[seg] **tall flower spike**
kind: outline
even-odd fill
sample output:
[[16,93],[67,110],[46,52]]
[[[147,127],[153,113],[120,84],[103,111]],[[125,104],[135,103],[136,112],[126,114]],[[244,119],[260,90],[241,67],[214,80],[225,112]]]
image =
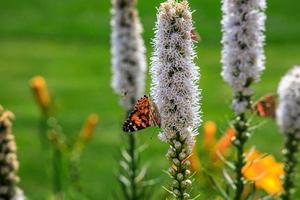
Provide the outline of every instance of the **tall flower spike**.
[[263,46],[265,38],[264,34],[266,17],[264,13],[266,6],[265,0],[223,0],[222,5],[223,17],[222,22],[223,34],[222,45],[223,43],[222,57],[221,61],[223,65],[222,76],[225,81],[232,87],[236,97],[233,102],[233,110],[238,114],[248,111],[247,110],[250,106],[247,98],[252,95],[253,91],[249,87],[252,82],[259,80],[261,73],[264,69],[264,63],[265,59]]
[[112,34],[111,38],[112,46],[112,69],[113,71],[112,86],[116,93],[122,96],[121,101],[121,105],[127,109],[131,109],[136,100],[142,96],[144,92],[144,85],[146,65],[145,49],[143,40],[141,36],[142,30],[142,26],[138,17],[138,14],[135,8],[136,0],[112,0],[113,6],[112,13],[113,17],[111,22],[112,28]]
[[[135,8],[137,0],[112,0],[113,7],[112,10],[112,19],[111,23],[112,27],[112,34],[111,38],[112,46],[112,72],[113,70],[112,86],[116,93],[121,97],[120,102],[124,109],[128,112],[133,108],[136,101],[142,96],[144,92],[146,64],[145,49],[143,40],[141,35],[142,33],[142,26],[139,19],[137,10]],[[135,135],[129,133],[128,138],[128,149],[124,150],[130,158],[129,169],[121,170],[119,172],[120,174],[119,179],[123,193],[127,199],[145,198],[142,196],[146,194],[141,182],[145,180],[139,176],[138,171],[137,160],[139,156],[138,154]],[[120,163],[129,161],[124,156]],[[125,176],[127,181],[129,179],[130,185],[123,181]],[[136,182],[138,178],[140,182]]]
[[279,99],[279,105],[277,111],[277,122],[281,130],[284,134],[285,138],[285,145],[283,153],[285,160],[285,164],[284,168],[285,174],[283,182],[284,191],[281,196],[281,199],[286,200],[293,199],[292,194],[293,196],[295,181],[295,169],[297,162],[297,153],[299,152],[300,140],[300,66],[296,66],[285,75],[282,79],[279,85],[278,91]]
[[232,88],[234,95],[232,106],[236,115],[233,124],[236,134],[232,142],[237,151],[237,156],[235,164],[235,188],[234,199],[239,200],[244,190],[244,178],[242,173],[242,169],[245,163],[244,147],[250,134],[249,131],[249,123],[247,117],[247,113],[251,108],[251,99],[253,92],[250,87],[252,83],[258,81],[263,70],[265,57],[263,48],[265,39],[264,34],[266,17],[264,13],[266,6],[266,0],[222,0],[222,7],[223,15],[222,24],[223,32],[222,45],[223,43],[222,57],[221,61],[223,65],[222,73],[221,74],[223,78]]
[[14,117],[13,113],[8,111],[4,111],[0,105],[0,199],[7,200],[23,200],[24,198],[22,190],[17,187],[17,183],[19,182],[19,178],[17,175],[17,173],[19,166],[16,153],[16,145],[14,136],[12,133],[12,121]]
[[167,154],[167,158],[173,163],[169,173],[173,176],[172,193],[177,199],[189,199],[188,188],[191,183],[189,179],[189,162],[187,159],[191,153],[194,142],[194,136],[200,123],[200,107],[199,102],[200,92],[198,88],[198,83],[199,77],[198,68],[193,61],[195,54],[193,47],[193,42],[191,38],[191,31],[193,30],[192,15],[187,1],[178,2],[174,0],[170,0],[161,4],[157,16],[156,31],[154,41],[154,51],[152,59],[151,76],[152,74],[152,85],[151,92],[153,99],[157,106],[161,117],[161,127],[163,132],[160,134],[160,138],[171,145]]

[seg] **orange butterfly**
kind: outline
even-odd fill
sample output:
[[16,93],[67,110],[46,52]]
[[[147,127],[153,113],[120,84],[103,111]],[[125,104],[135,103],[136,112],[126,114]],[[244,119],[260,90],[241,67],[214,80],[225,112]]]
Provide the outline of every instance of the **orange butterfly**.
[[153,101],[146,95],[143,96],[143,97],[138,100],[135,106],[133,111],[129,114],[129,116],[123,125],[123,131],[126,132],[132,132],[144,129],[145,128],[152,126],[160,126],[160,118],[159,116],[157,107]]
[[259,116],[264,117],[270,117],[275,118],[276,116],[277,100],[277,96],[273,94],[272,94],[261,97],[255,104],[254,103],[253,109],[255,113]]

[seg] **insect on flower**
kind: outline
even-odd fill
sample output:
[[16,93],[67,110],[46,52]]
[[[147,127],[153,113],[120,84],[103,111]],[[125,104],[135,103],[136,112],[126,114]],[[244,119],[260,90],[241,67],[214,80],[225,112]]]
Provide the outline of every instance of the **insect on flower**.
[[159,126],[160,128],[160,119],[157,107],[153,101],[146,95],[143,96],[143,97],[138,100],[133,110],[129,115],[126,121],[124,122],[123,127],[123,131],[126,132],[132,132],[144,129],[145,128],[152,126]]
[[258,116],[265,117],[270,117],[275,118],[276,116],[277,100],[277,96],[273,94],[269,94],[271,95],[266,95],[260,98],[255,104],[253,108],[253,109]]

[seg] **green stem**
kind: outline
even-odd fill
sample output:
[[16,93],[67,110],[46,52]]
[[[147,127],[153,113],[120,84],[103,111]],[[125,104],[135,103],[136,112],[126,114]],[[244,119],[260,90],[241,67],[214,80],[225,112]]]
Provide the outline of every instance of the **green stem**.
[[38,129],[39,134],[38,132],[40,139],[41,147],[43,150],[48,148],[49,146],[49,142],[47,136],[47,127],[48,129],[47,123],[48,117],[44,115],[42,115],[39,122],[38,128],[39,130]]
[[62,155],[60,150],[56,148],[54,148],[53,153],[53,186],[54,194],[56,198],[57,199],[61,199],[62,191]]
[[80,180],[80,161],[81,151],[76,149],[71,152],[69,163],[70,179],[71,183],[75,190],[76,190],[81,193],[83,192],[83,189]]
[[186,149],[187,148],[186,139],[181,138],[179,132],[177,132],[173,139],[169,142],[170,146],[167,156],[168,159],[171,160],[172,166],[169,168],[171,169],[170,173],[173,179],[173,181],[171,189],[176,199],[181,200],[186,199],[190,199],[190,195],[188,194],[188,190],[189,190],[191,186],[191,182],[189,179],[190,172],[188,169],[190,165],[188,160],[187,159],[189,155],[186,153],[188,153]]
[[131,158],[131,171],[130,176],[131,188],[132,200],[136,200],[137,199],[136,188],[136,180],[135,182],[136,176],[136,167],[137,169],[136,162],[136,154],[135,150],[136,146],[136,139],[134,134],[129,134],[129,147],[128,151]]
[[244,177],[242,171],[243,168],[246,162],[244,151],[245,145],[247,141],[248,135],[247,137],[248,132],[248,128],[247,121],[245,113],[242,113],[236,117],[234,124],[235,132],[235,138],[233,142],[233,144],[235,147],[237,151],[237,159],[235,163],[235,174],[236,172],[235,186],[236,188],[234,200],[241,200],[242,195],[244,190]]
[[[180,174],[184,175],[185,173],[185,169],[183,168],[183,164],[184,163],[180,162],[179,166],[176,166],[176,173],[173,177],[174,180],[177,180],[178,176],[178,174]],[[177,199],[182,200],[184,199],[184,196],[185,190],[181,185],[179,182],[178,188],[177,188],[180,194],[177,197]],[[176,157],[179,161],[180,160],[179,155],[180,154],[182,149],[178,150],[176,150]],[[180,141],[180,136],[178,132],[176,135],[177,139],[175,140]],[[175,149],[176,149],[174,145],[173,147]],[[184,143],[183,141],[182,143]],[[174,162],[173,164],[175,164]]]
[[283,180],[283,186],[284,190],[282,194],[281,195],[281,199],[284,200],[291,200],[294,191],[295,183],[295,171],[297,163],[297,154],[299,150],[299,143],[300,139],[296,137],[296,134],[288,133],[286,135],[285,145],[285,149],[283,150],[283,154],[285,161],[284,170],[285,174]]

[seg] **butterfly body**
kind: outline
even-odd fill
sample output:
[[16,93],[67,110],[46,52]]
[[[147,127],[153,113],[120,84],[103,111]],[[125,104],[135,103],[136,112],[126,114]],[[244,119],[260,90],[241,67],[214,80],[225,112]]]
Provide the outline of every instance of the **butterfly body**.
[[133,132],[141,130],[151,126],[160,126],[160,119],[156,105],[151,100],[148,96],[144,95],[143,97],[138,100],[134,108],[134,109],[129,115],[126,121],[124,122],[123,127],[123,131],[126,132]]

